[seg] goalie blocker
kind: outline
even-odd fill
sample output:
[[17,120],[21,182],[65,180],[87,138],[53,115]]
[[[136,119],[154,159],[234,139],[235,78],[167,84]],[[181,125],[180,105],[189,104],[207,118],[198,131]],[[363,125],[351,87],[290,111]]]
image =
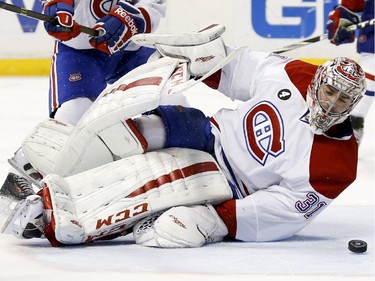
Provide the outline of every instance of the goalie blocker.
[[[34,198],[29,203],[27,199],[14,217],[10,219],[3,232],[11,233],[20,238],[26,238],[25,230],[29,233],[32,225],[41,230],[53,246],[80,244],[100,239],[109,239],[128,233],[136,223],[145,218],[161,211],[166,210],[174,206],[201,204],[218,204],[232,198],[232,192],[223,174],[211,155],[202,151],[178,148],[170,148],[133,156],[65,178],[52,174],[47,175],[42,182],[43,187],[42,192],[44,207]],[[44,213],[44,222],[40,223],[42,213]]]

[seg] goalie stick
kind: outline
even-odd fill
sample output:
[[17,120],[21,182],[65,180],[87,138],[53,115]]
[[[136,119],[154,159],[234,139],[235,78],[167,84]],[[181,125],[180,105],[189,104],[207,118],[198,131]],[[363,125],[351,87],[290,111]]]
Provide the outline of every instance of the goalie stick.
[[[57,21],[56,18],[40,13],[10,4],[4,2],[0,2],[0,8],[9,11],[16,13],[20,15],[35,19],[40,20],[51,23],[52,24],[57,25]],[[99,36],[99,31],[82,25],[79,25],[80,29],[80,31],[94,37]]]
[[[323,35],[316,36],[299,42],[294,44],[288,45],[278,50],[272,52],[278,54],[283,53],[289,51],[308,45],[312,43],[319,42],[328,38],[328,34],[321,34]],[[347,31],[354,31],[372,25],[374,25],[375,21],[375,19],[371,19],[371,20],[364,21],[357,24],[351,25],[346,28]]]

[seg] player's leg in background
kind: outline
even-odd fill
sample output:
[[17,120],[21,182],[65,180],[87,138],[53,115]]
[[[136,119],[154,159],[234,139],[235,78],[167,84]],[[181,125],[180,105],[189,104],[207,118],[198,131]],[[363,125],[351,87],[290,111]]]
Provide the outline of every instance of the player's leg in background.
[[360,102],[357,106],[353,111],[351,115],[351,119],[354,131],[355,136],[358,142],[360,143],[363,137],[364,131],[364,127],[365,119],[373,103],[374,99],[375,84],[374,77],[374,68],[375,58],[374,54],[366,53],[361,53],[360,62],[361,65],[366,72],[366,76],[367,90],[364,96]]
[[62,122],[75,125],[87,109],[107,85],[104,75],[105,59],[107,55],[97,50],[76,50],[57,42],[56,50],[52,58],[52,62],[50,76],[49,107],[50,117]]
[[[375,60],[374,51],[374,27],[375,26],[371,25],[359,30],[357,40],[357,51],[360,55],[360,60],[359,62],[366,73],[367,91],[364,97],[353,111],[351,117],[354,133],[359,144],[363,137],[365,119],[373,103],[375,86],[374,77],[375,72],[374,71]],[[366,21],[374,18],[374,1],[366,1],[364,10],[361,17],[361,21]]]

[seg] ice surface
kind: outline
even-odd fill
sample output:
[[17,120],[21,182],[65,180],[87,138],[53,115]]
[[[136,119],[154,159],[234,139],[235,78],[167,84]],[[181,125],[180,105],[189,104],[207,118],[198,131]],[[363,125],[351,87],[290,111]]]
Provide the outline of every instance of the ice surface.
[[[375,118],[375,111],[373,107],[367,119],[365,136],[360,149],[360,156],[357,180],[323,213],[311,224],[294,237],[284,241],[268,243],[251,243],[227,242],[207,245],[197,249],[167,249],[145,248],[134,244],[131,236],[104,242],[98,242],[85,246],[61,248],[52,248],[47,241],[39,239],[20,240],[8,235],[0,234],[0,280],[42,280],[65,281],[72,277],[76,280],[161,280],[165,281],[172,280],[249,280],[289,280],[374,280],[374,149],[375,129],[372,123]],[[18,78],[0,78],[0,129],[1,133],[0,156],[0,176],[3,181],[8,171],[7,159],[16,151],[25,135],[31,130],[36,123],[47,117],[48,107],[47,101],[48,77]],[[368,242],[368,251],[363,254],[353,254],[347,248],[347,242],[352,239],[362,239]],[[3,198],[0,202],[0,225],[6,220],[6,207],[9,202]]]

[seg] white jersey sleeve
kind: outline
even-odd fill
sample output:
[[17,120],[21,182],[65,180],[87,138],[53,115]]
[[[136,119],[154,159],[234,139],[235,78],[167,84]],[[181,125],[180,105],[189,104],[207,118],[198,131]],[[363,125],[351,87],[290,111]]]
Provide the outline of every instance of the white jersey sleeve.
[[[286,62],[293,60],[293,59],[271,53],[251,51],[250,49],[246,49],[243,52],[229,63],[223,67],[218,89],[222,93],[231,98],[237,100],[246,101],[251,98],[258,92],[257,83],[257,79],[264,79],[264,71],[268,72],[273,69],[275,71],[280,68],[282,69]],[[234,48],[227,47],[227,53],[229,54],[233,52]],[[273,77],[270,72],[268,77]]]

